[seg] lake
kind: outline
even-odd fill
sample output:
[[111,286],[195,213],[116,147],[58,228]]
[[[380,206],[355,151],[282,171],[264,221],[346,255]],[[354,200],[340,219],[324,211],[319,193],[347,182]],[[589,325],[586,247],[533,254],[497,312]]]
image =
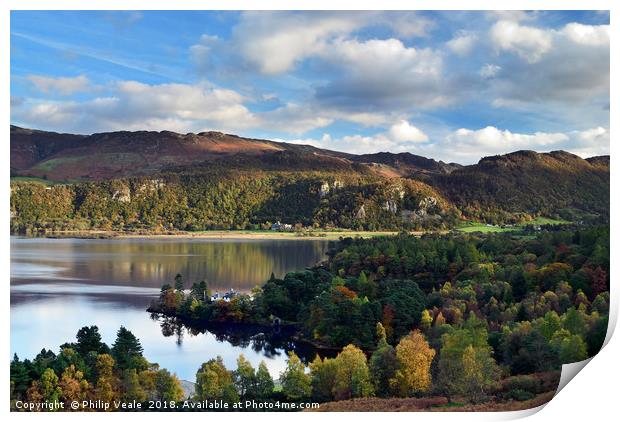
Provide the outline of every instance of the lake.
[[264,359],[273,377],[277,377],[284,368],[288,349],[311,355],[305,347],[267,333],[234,332],[223,330],[188,329],[164,318],[153,319],[145,310],[152,299],[158,295],[161,285],[167,283],[173,284],[175,274],[182,273],[187,288],[195,281],[205,280],[213,292],[231,289],[247,291],[267,280],[272,272],[279,277],[290,271],[301,270],[325,259],[330,242],[323,240],[146,239],[56,239],[11,237],[11,355],[32,359],[43,347],[57,352],[61,344],[75,340],[75,333],[84,325],[97,325],[105,342],[111,345],[121,324],[132,331],[142,342],[145,358],[175,373],[183,380],[194,381],[196,371],[203,362],[221,354],[228,369],[235,369],[238,354],[242,352],[255,367]]

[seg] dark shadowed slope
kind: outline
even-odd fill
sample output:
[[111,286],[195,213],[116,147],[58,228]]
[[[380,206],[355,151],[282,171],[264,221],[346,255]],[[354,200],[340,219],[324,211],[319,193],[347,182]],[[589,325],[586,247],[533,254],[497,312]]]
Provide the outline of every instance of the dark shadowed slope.
[[548,153],[539,153],[532,151],[519,151],[509,154],[482,158],[478,164],[464,167],[454,171],[448,175],[440,175],[433,178],[431,183],[467,215],[479,217],[502,210],[512,213],[521,212],[532,214],[547,214],[564,209],[575,209],[605,215],[609,215],[609,192],[610,186],[608,158],[598,157],[586,160],[565,151],[555,151]]
[[86,136],[80,135],[65,134],[20,128],[15,126],[10,126],[11,172],[18,172],[23,171],[43,160],[63,150],[76,147],[84,144]]

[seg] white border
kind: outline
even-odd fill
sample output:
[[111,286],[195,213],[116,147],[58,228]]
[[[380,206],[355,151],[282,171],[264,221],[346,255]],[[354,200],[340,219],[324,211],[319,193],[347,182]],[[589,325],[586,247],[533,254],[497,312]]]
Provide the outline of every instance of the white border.
[[[612,69],[619,69],[617,52],[612,48],[616,45],[615,14],[618,2],[598,0],[526,0],[516,1],[424,0],[412,1],[384,0],[380,2],[365,0],[338,3],[333,0],[298,0],[294,2],[282,0],[264,0],[259,2],[246,0],[214,0],[210,1],[188,0],[91,0],[87,2],[72,0],[47,1],[43,0],[4,0],[1,4],[0,26],[1,82],[0,94],[2,99],[0,105],[2,114],[5,118],[5,129],[0,131],[3,152],[0,157],[5,174],[0,195],[0,221],[9,222],[9,169],[10,79],[9,59],[10,45],[10,10],[64,10],[68,9],[99,10],[282,10],[290,9],[309,10],[409,10],[488,10],[611,10],[611,63]],[[445,420],[472,421],[513,419],[528,416],[533,420],[556,420],[605,421],[611,419],[618,409],[616,378],[619,372],[620,344],[613,336],[602,351],[587,364],[587,369],[581,372],[543,409],[519,412],[497,413],[389,413],[384,416],[396,420]],[[5,293],[1,297],[4,316],[1,320],[4,335],[0,339],[2,347],[2,356],[9,357],[10,324],[9,273],[9,228],[7,223],[0,225],[2,261],[4,272]],[[263,415],[271,420],[312,419],[317,415],[311,413],[279,414],[269,413],[249,414],[226,413],[211,416],[215,418],[224,417],[228,420],[259,418]],[[9,366],[0,365],[4,377],[0,383],[3,410],[8,413],[9,381]],[[615,287],[618,281],[614,280],[612,284],[612,308],[610,316],[610,334],[615,325],[618,313],[618,291]],[[616,168],[617,147],[612,141],[611,150],[611,173],[612,193],[617,185]],[[87,414],[71,413],[39,415],[53,420],[83,418]],[[618,229],[612,224],[612,263],[618,258]],[[151,413],[140,416],[154,420],[168,420],[172,415],[165,413]],[[616,92],[615,73],[611,72],[610,101],[614,102]],[[614,121],[618,121],[616,109],[612,104],[610,118],[610,132],[614,134]],[[16,419],[39,418],[34,414],[11,413],[10,417]],[[210,418],[210,415],[182,413],[181,418]],[[611,194],[611,216],[618,209],[616,196]],[[88,413],[88,418],[106,420],[108,415]],[[342,418],[338,413],[321,414],[322,419]],[[383,414],[372,413],[355,417],[383,418]],[[116,414],[114,418],[129,419],[132,414]],[[611,270],[611,279],[615,278],[615,265]]]

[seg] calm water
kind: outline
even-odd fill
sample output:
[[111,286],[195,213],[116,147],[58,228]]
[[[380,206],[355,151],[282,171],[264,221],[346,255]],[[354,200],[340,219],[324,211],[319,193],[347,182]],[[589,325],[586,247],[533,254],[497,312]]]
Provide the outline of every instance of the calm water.
[[207,330],[189,330],[162,319],[154,320],[145,310],[164,282],[173,283],[174,276],[180,272],[188,284],[205,279],[213,291],[224,291],[230,288],[247,291],[267,280],[272,271],[279,277],[289,271],[306,268],[324,259],[329,242],[318,240],[280,240],[144,239],[52,239],[11,237],[11,354],[16,353],[22,358],[32,358],[44,347],[57,352],[59,344],[74,340],[76,331],[84,325],[97,325],[105,341],[111,345],[120,325],[124,325],[140,338],[147,359],[177,373],[180,378],[193,381],[200,363],[221,354],[229,368],[235,368],[238,354],[242,353],[256,366],[264,359],[274,377],[285,367],[285,351],[301,347],[279,338],[271,338],[268,333],[211,332]]

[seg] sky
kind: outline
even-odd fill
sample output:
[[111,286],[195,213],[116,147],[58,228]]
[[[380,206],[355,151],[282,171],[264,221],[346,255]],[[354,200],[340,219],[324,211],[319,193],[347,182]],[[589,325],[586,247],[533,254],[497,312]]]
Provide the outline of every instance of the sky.
[[215,130],[250,137],[314,145],[323,148],[353,153],[408,152],[445,161],[471,164],[483,157],[525,149],[544,152],[563,149],[584,157],[609,154],[610,62],[609,12],[591,11],[462,11],[350,12],[282,11],[11,11],[11,122],[17,126],[81,134],[122,130],[169,130],[183,133]]

